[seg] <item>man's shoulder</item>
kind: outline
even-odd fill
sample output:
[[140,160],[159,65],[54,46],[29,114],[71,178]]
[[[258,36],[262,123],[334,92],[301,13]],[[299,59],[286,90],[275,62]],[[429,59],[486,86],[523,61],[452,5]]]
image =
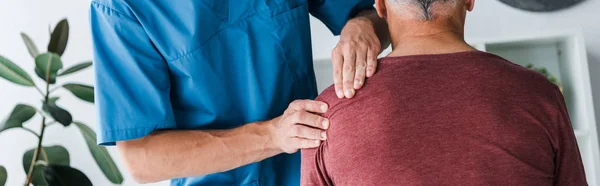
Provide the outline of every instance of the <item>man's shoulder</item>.
[[324,102],[330,105],[331,107],[331,104],[339,100],[339,99],[336,94],[334,85],[331,85],[328,87],[321,93],[319,95],[315,100]]
[[490,83],[501,86],[504,88],[510,88],[525,93],[532,93],[535,95],[541,95],[548,96],[547,93],[553,93],[559,88],[552,82],[551,82],[547,76],[537,71],[523,66],[493,54],[489,54],[489,58],[484,58],[485,64],[480,73],[487,74],[493,74],[495,80],[491,81],[487,78],[484,78],[488,81],[485,83]]

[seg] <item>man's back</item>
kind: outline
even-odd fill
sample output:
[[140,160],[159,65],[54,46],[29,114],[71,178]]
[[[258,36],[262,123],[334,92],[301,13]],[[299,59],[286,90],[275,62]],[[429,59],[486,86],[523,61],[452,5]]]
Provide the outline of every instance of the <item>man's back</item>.
[[330,109],[325,115],[332,122],[327,134],[328,138],[318,149],[302,150],[302,185],[554,185],[585,185],[584,171],[576,142],[560,90],[541,75],[512,63],[494,55],[481,52],[462,52],[449,54],[381,58],[378,73],[367,81],[364,87],[351,99],[338,99],[332,87],[324,91],[317,99],[329,103]]

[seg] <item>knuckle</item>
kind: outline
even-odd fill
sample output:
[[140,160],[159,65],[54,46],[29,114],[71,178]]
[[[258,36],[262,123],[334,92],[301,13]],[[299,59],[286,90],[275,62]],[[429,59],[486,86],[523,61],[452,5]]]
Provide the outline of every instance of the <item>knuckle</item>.
[[301,134],[302,130],[302,128],[301,127],[296,125],[296,127],[295,125],[292,129],[293,133],[297,135]]
[[290,105],[291,106],[295,106],[299,105],[300,100],[299,102],[299,100],[295,100],[291,102]]
[[361,62],[357,62],[356,66],[362,68],[366,67],[367,65],[368,64],[364,61],[359,61]]
[[318,129],[313,129],[312,131],[311,129],[311,133],[310,131],[311,135],[313,135],[316,139],[317,137],[317,139],[321,137],[321,131],[317,130]]
[[352,65],[346,65],[342,68],[345,68],[343,70],[347,72],[352,71],[354,69]]
[[378,53],[381,49],[381,46],[380,48],[379,44],[375,45],[371,47],[373,49],[374,53]]
[[351,47],[356,47],[360,44],[356,41],[350,41],[350,43],[349,41],[347,45]]
[[345,45],[344,46],[343,50],[347,52],[348,52],[355,48],[356,46],[357,45],[353,43],[349,43]]
[[344,45],[342,45],[342,50],[347,51],[348,51],[354,48],[355,46],[356,48],[356,42],[352,41],[344,43]]
[[335,75],[341,75],[342,73],[343,72],[339,69],[335,69],[334,72]]
[[297,112],[293,114],[295,115],[293,116],[295,121],[296,121],[297,124],[298,122],[303,120],[304,118],[304,114],[301,112]]
[[354,82],[351,80],[344,80],[343,83],[346,84],[351,84]]
[[332,53],[333,54],[339,53],[340,51],[340,45],[337,45],[337,46],[333,48]]
[[283,120],[280,121],[283,126],[287,126],[291,124],[292,122],[293,124],[293,118],[291,116],[287,116],[281,119]]
[[334,81],[334,85],[337,85],[342,83],[342,80],[339,78],[335,78]]
[[300,100],[294,100],[294,102],[293,100],[291,104],[294,105],[298,105],[299,102],[300,104]]
[[292,122],[295,123],[298,121],[298,112],[293,112],[289,117]]

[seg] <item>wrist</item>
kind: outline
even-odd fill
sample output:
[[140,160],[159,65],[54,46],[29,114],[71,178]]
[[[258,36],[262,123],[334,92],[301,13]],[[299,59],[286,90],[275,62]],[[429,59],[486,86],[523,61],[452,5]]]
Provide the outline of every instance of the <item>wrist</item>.
[[351,22],[359,24],[367,24],[371,26],[374,26],[376,19],[380,19],[379,18],[375,9],[368,9],[360,12],[353,18],[348,21],[349,22]]
[[264,142],[263,149],[266,151],[274,151],[278,153],[282,153],[283,152],[279,146],[276,142],[276,134],[274,125],[271,124],[272,121],[264,121],[260,122],[257,122],[250,124],[250,127],[253,127],[257,133],[263,140],[260,140]]
[[357,16],[347,21],[346,26],[355,26],[366,27],[373,27],[373,21],[367,17],[363,16]]

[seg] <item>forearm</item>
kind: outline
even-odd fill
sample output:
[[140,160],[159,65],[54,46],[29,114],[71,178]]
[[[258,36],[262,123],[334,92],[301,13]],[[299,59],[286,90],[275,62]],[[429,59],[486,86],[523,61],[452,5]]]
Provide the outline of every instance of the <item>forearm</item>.
[[381,48],[383,50],[387,48],[391,43],[391,38],[389,32],[388,26],[386,20],[379,17],[375,9],[367,9],[369,10],[364,10],[358,13],[353,19],[349,20],[349,23],[357,24],[361,24],[363,26],[369,26],[373,28],[380,42]]
[[117,143],[119,150],[133,176],[139,182],[152,182],[181,177],[199,176],[213,173],[227,171],[248,164],[260,161],[267,158],[281,153],[281,150],[275,147],[269,136],[268,126],[257,123],[252,123],[230,130],[212,130],[200,131],[196,130],[182,131],[163,131],[154,133],[146,137],[140,139]]

